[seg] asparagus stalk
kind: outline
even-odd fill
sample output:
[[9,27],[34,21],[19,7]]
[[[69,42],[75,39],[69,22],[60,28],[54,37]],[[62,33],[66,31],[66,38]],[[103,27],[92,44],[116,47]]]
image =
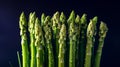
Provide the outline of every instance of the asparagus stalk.
[[52,39],[52,34],[51,27],[47,24],[50,23],[51,23],[50,18],[51,17],[47,16],[44,22],[46,23],[44,27],[45,34],[45,38],[46,42],[47,45],[46,45],[48,49],[48,67],[54,67],[54,57],[53,52]]
[[102,53],[102,49],[104,45],[104,42],[108,29],[107,25],[103,22],[100,23],[99,34],[99,42],[98,46],[95,57],[94,67],[100,67],[100,62]]
[[[69,44],[68,47],[69,48],[69,56],[68,57],[69,57],[69,67],[74,67],[75,66],[75,45],[74,44],[75,44],[75,42],[73,42],[74,40],[73,40],[73,34],[75,32],[75,28],[74,28],[74,21],[75,21],[75,12],[73,11],[70,13],[70,15],[67,21],[67,25],[65,26],[70,29],[67,29],[67,32],[70,32],[67,34],[67,44]],[[73,27],[72,26],[73,26]],[[73,29],[72,28],[73,28]]]
[[95,40],[97,32],[97,26],[96,26],[98,18],[96,15],[92,20],[94,24],[94,26],[95,30],[94,28],[95,32],[93,34],[93,43],[92,52],[91,65],[93,67],[94,63],[95,51],[94,52]]
[[60,31],[59,36],[60,34],[59,43],[59,49],[58,62],[58,67],[65,67],[65,59],[66,47],[66,28],[65,24],[63,24]]
[[44,65],[44,53],[43,46],[44,42],[43,37],[42,29],[40,25],[40,22],[38,18],[36,18],[35,25],[35,44],[37,52],[36,53],[37,67],[43,67]]
[[59,43],[58,42],[59,38],[59,34],[61,26],[60,19],[59,12],[56,12],[53,16],[52,20],[53,24],[52,28],[53,30],[53,36],[55,43],[54,41],[55,47],[55,51],[56,49],[55,53],[56,57],[55,55],[55,60],[56,64],[55,62],[56,66],[58,66],[58,59],[59,47]]
[[66,46],[65,50],[66,48],[65,59],[64,57],[65,60],[64,61],[65,67],[68,67],[69,65],[69,38],[68,40],[69,36],[68,38],[68,32],[67,34],[68,30],[67,27],[66,18],[65,14],[62,12],[61,11],[60,17],[60,21],[63,26],[63,23],[66,27]]
[[84,67],[91,67],[91,62],[92,54],[92,50],[94,43],[93,39],[94,41],[94,33],[96,32],[95,29],[95,24],[92,19],[91,21],[90,19],[90,22],[87,29],[87,38],[86,51],[85,59],[85,63]]
[[34,13],[30,13],[29,18],[28,30],[30,34],[30,44],[31,56],[31,60],[30,67],[36,67],[36,53],[35,40],[34,31],[35,19],[36,19],[35,12]]
[[76,44],[77,38],[77,34],[75,26],[75,23],[73,21],[71,24],[70,22],[69,34],[70,44],[69,57],[69,67],[75,67],[75,56]]
[[75,21],[75,26],[77,34],[76,33],[77,39],[76,44],[75,48],[76,46],[75,56],[76,54],[75,59],[75,67],[78,67],[80,63],[79,60],[80,49],[79,51],[80,47],[80,40],[79,42],[80,36],[80,19],[79,15],[77,15]]
[[26,31],[27,33],[26,27],[27,29],[27,22],[23,11],[20,16],[19,26],[20,28],[20,33],[21,39],[22,53],[22,62],[23,66],[21,67],[29,67],[29,56],[28,45]]
[[[41,26],[43,33],[43,37],[44,43],[43,41],[44,47],[44,62],[45,60],[44,65],[46,67],[48,67],[48,62],[45,61],[48,61],[48,52],[47,47],[45,41],[45,34],[44,27],[47,23],[48,25],[48,22],[45,22],[46,15],[43,13],[42,12],[41,19]],[[46,17],[51,18],[49,16]],[[50,25],[51,25],[51,24],[50,23]]]
[[17,55],[18,59],[19,67],[21,67],[21,61],[19,51],[17,51]]
[[79,52],[80,56],[79,55],[80,59],[80,64],[79,62],[80,66],[81,67],[83,67],[84,66],[85,54],[86,41],[86,37],[87,23],[87,15],[85,14],[83,14],[80,20],[80,25],[81,23],[80,28],[80,54]]

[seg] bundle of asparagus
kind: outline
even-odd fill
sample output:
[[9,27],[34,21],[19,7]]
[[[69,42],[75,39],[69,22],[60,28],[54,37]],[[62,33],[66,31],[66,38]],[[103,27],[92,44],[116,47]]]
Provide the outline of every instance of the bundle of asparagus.
[[[102,53],[102,50],[104,43],[105,38],[108,30],[107,25],[103,22],[101,20],[98,30],[96,24],[98,23],[98,19],[96,16],[92,19],[91,19],[89,23],[87,23],[87,15],[85,14],[81,17],[81,19],[79,15],[75,15],[75,13],[73,10],[70,15],[70,16],[67,21],[66,18],[63,12],[59,13],[58,11],[52,16],[54,17],[47,16],[43,13],[41,16],[41,20],[39,20],[38,16],[37,18],[35,12],[31,13],[30,12],[28,24],[26,20],[26,18],[24,12],[21,13],[20,18],[19,24],[20,30],[21,41],[22,55],[22,65],[21,63],[19,54],[18,52],[19,67],[100,67],[100,61]],[[97,45],[97,50],[94,49],[95,41],[98,42]],[[99,38],[96,38],[96,34],[99,34]],[[99,31],[99,33],[96,32]]]

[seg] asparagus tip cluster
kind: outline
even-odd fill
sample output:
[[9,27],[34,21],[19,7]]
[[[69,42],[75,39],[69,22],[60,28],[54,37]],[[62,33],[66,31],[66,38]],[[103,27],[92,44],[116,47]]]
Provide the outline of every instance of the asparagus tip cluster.
[[[21,40],[22,54],[22,67],[80,67],[100,67],[100,61],[102,53],[102,50],[104,43],[105,38],[108,31],[108,28],[106,24],[102,21],[100,23],[99,30],[98,30],[97,29],[98,17],[96,16],[91,19],[89,23],[87,23],[87,14],[84,13],[80,18],[80,16],[75,14],[74,10],[72,10],[68,19],[66,17],[64,13],[62,11],[61,13],[57,11],[52,17],[48,16],[46,16],[43,12],[40,19],[37,17],[35,12],[31,12],[29,15],[29,19],[28,24],[24,13],[23,11],[21,14],[19,20],[19,24]],[[98,40],[98,43],[96,51],[94,48],[95,48],[94,45],[95,45]],[[21,67],[20,59],[18,55],[19,65]],[[100,35],[98,39],[96,38],[97,34]],[[26,33],[29,32],[28,34]],[[28,35],[29,37],[26,36]],[[26,39],[29,38],[31,39]],[[31,45],[28,45],[29,44]]]

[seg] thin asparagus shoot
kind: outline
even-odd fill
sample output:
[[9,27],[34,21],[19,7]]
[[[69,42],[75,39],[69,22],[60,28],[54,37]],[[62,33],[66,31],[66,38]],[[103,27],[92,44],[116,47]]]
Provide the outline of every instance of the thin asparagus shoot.
[[100,67],[100,62],[102,53],[103,45],[104,47],[104,42],[106,35],[108,31],[108,29],[107,25],[103,22],[101,21],[99,29],[99,42],[98,46],[95,57],[94,67]]
[[19,67],[21,67],[21,63],[19,51],[17,51],[17,55],[18,59]]
[[26,31],[27,27],[27,23],[26,18],[24,12],[22,12],[20,16],[19,26],[20,28],[20,33],[21,39],[22,53],[22,62],[23,66],[21,67],[29,67],[29,53],[28,48],[27,35],[26,36],[27,29]]
[[31,56],[31,60],[30,67],[36,67],[36,53],[35,40],[34,31],[35,33],[34,29],[36,16],[34,11],[33,13],[30,13],[29,18],[28,30],[30,34],[30,44]]

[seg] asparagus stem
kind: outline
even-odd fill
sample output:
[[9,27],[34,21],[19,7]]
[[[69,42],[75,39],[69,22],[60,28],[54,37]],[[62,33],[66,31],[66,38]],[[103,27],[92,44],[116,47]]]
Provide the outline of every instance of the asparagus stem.
[[56,12],[53,16],[52,20],[53,24],[52,28],[53,30],[53,36],[55,43],[55,51],[56,49],[55,54],[55,63],[56,65],[54,66],[58,66],[58,59],[59,47],[59,43],[58,42],[59,38],[59,34],[61,26],[60,19],[59,12]]
[[43,67],[44,65],[44,56],[43,43],[44,42],[43,37],[42,29],[40,25],[40,22],[38,18],[36,18],[35,25],[35,44],[37,52],[36,53],[37,67]]
[[[45,34],[44,27],[47,23],[48,25],[48,22],[45,22],[46,15],[43,13],[42,12],[41,19],[41,26],[43,33],[43,37],[44,43],[43,41],[44,49],[44,59],[45,63],[44,61],[44,67],[48,67],[48,62],[45,61],[48,61],[48,52],[47,47],[45,41]],[[50,25],[52,24],[50,23],[49,23]],[[49,17],[48,15],[47,17]]]
[[79,55],[80,59],[80,64],[79,62],[80,66],[81,67],[85,66],[84,65],[85,59],[85,55],[86,41],[86,37],[87,23],[87,15],[85,14],[83,14],[80,20],[80,25],[81,23],[80,28],[80,54],[79,52],[80,56]]
[[68,35],[67,31],[68,32],[67,26],[66,17],[64,13],[62,12],[61,11],[60,17],[60,21],[63,26],[63,23],[66,27],[66,44],[65,51],[66,51],[64,59],[66,59],[64,61],[65,67],[68,67],[69,65],[69,42],[68,37],[69,39]]
[[96,31],[95,30],[95,24],[92,19],[91,21],[90,19],[90,22],[87,29],[87,38],[86,51],[85,59],[85,63],[84,67],[91,67],[91,62],[92,54],[92,50],[94,43],[94,35]]
[[22,53],[22,62],[23,66],[21,67],[29,67],[29,53],[28,49],[27,36],[26,34],[27,30],[26,32],[27,22],[23,11],[20,16],[19,26],[20,28],[20,33],[21,39]]
[[35,12],[34,13],[30,13],[29,17],[29,21],[28,28],[30,35],[30,44],[31,56],[31,60],[30,67],[36,67],[36,53],[35,40],[34,32],[36,31],[34,31],[35,19],[36,19]]
[[17,55],[18,59],[19,67],[21,67],[21,63],[19,51],[17,51]]
[[69,57],[69,67],[75,67],[75,54],[76,46],[77,38],[77,34],[75,24],[73,21],[71,24],[70,22],[69,34],[70,44]]
[[91,65],[93,67],[94,63],[94,59],[95,55],[94,56],[95,52],[94,50],[95,42],[95,38],[97,33],[97,29],[96,25],[98,20],[98,17],[96,15],[92,20],[94,24],[94,26],[95,30],[94,28],[95,32],[93,34],[93,43],[92,52]]
[[76,33],[77,39],[76,44],[75,48],[76,46],[75,57],[75,67],[78,67],[80,63],[79,60],[80,62],[79,56],[80,52],[79,48],[80,50],[80,40],[79,42],[80,36],[80,19],[79,15],[77,15],[75,21],[75,26],[77,34]]
[[60,34],[59,43],[59,49],[58,62],[58,67],[65,67],[65,59],[66,47],[66,28],[65,24],[63,24],[60,31],[59,36]]
[[45,35],[46,45],[48,49],[48,67],[54,67],[54,57],[53,52],[52,39],[52,34],[51,27],[47,24],[50,23],[51,23],[50,18],[51,17],[47,16],[44,22],[46,23],[44,27]]
[[76,12],[72,11],[68,20],[67,20],[69,31],[69,67],[75,67],[75,54],[76,50],[75,52],[76,48],[77,34],[75,24],[75,13]]
[[108,29],[107,25],[103,22],[100,23],[99,34],[99,42],[98,46],[95,57],[94,67],[100,67],[100,62],[102,53],[103,45],[104,47],[104,42]]

